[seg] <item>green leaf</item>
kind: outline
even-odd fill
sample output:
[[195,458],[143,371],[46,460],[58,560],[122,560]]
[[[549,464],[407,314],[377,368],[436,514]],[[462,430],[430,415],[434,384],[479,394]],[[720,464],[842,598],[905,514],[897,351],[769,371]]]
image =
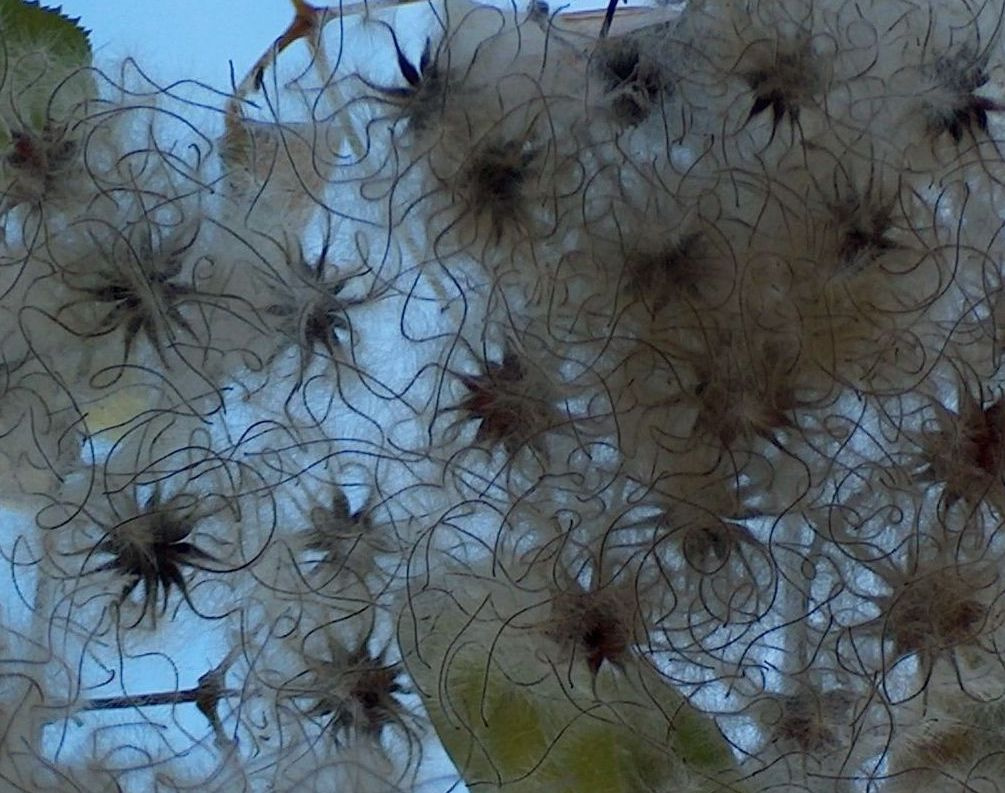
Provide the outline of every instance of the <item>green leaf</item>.
[[0,131],[0,135],[10,141],[12,136],[9,131],[41,133],[48,128],[68,125],[97,93],[94,76],[87,67],[91,66],[92,56],[89,32],[78,24],[79,20],[63,15],[60,10],[24,0],[0,0],[0,117],[7,132]]
[[49,56],[76,66],[86,66],[91,63],[92,53],[88,30],[79,26],[79,18],[72,18],[61,14],[61,7],[51,8],[26,0],[0,0],[0,29],[5,47],[14,49],[43,48]]
[[471,791],[505,790],[509,793],[644,793],[659,789],[684,789],[704,793],[742,793],[746,790],[728,743],[711,717],[697,710],[643,657],[630,657],[620,667],[605,663],[595,674],[583,658],[568,660],[542,632],[523,622],[533,610],[510,602],[501,595],[480,605],[470,599],[466,604],[433,593],[413,596],[399,623],[399,640],[403,658],[441,742]]

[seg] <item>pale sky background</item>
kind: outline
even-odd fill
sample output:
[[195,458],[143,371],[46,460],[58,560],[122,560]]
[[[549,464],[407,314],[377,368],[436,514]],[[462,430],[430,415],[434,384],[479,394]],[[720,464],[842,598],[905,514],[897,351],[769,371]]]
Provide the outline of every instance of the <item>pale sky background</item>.
[[238,80],[293,19],[291,0],[98,0],[63,0],[62,7],[68,15],[81,17],[81,23],[91,30],[96,63],[115,63],[125,56],[133,56],[163,80],[196,79],[225,91],[230,85],[230,60],[234,61],[234,71]]

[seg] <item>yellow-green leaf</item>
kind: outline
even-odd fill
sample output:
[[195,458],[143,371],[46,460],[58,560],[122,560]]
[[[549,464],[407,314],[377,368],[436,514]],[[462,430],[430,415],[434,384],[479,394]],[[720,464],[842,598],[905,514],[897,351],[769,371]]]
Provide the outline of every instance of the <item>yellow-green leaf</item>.
[[456,593],[448,598],[436,593],[414,596],[402,617],[399,639],[405,662],[442,744],[472,791],[504,790],[508,793],[644,793],[658,789],[687,789],[704,793],[736,793],[744,789],[729,745],[712,719],[694,708],[655,667],[641,657],[631,657],[619,666],[605,664],[593,672],[583,657],[569,661],[544,633],[523,620],[534,611],[501,597],[463,605]]

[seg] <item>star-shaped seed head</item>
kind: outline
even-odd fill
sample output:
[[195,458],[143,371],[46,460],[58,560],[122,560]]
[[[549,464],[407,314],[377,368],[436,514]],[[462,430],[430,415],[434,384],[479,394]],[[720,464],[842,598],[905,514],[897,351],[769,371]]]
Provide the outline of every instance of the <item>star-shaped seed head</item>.
[[539,448],[542,434],[557,422],[555,412],[548,400],[547,386],[533,375],[519,355],[511,349],[507,349],[500,363],[486,362],[483,375],[461,375],[461,379],[469,394],[454,408],[479,421],[475,442],[491,446],[502,445],[511,455],[528,443]]
[[631,654],[635,639],[633,633],[637,610],[633,591],[625,586],[585,587],[573,582],[568,588],[554,594],[547,633],[577,657],[584,660],[594,676],[605,662],[621,668]]
[[958,145],[966,132],[976,140],[981,133],[988,134],[988,113],[1005,111],[1005,105],[975,93],[989,82],[987,67],[990,56],[990,49],[982,55],[976,54],[971,48],[965,47],[952,54],[940,54],[929,70],[935,84],[933,97],[925,100],[924,107],[928,120],[928,132],[933,139],[947,133]]
[[814,53],[812,37],[805,35],[780,39],[770,50],[765,49],[750,68],[741,75],[753,93],[754,100],[747,118],[747,122],[770,108],[772,115],[772,130],[770,140],[774,139],[779,124],[787,115],[792,125],[798,124],[800,113],[804,106],[820,89],[822,81],[818,56]]
[[401,664],[387,661],[387,649],[373,655],[364,641],[354,648],[348,648],[333,639],[330,643],[331,660],[311,659],[310,688],[303,691],[314,701],[306,715],[325,718],[337,743],[359,736],[378,739],[389,726],[404,727],[406,715],[406,709],[397,696],[407,691],[400,679],[402,672]]
[[917,473],[922,481],[942,482],[945,486],[945,506],[950,507],[962,499],[972,506],[985,501],[1005,515],[1005,397],[989,402],[973,396],[967,388],[961,386],[958,392],[958,409],[953,411],[939,404],[935,405],[936,425],[927,429],[920,436],[920,457],[922,464]]
[[166,612],[171,589],[176,586],[188,604],[194,608],[182,568],[207,570],[203,563],[217,561],[213,556],[199,548],[190,538],[198,522],[193,514],[194,508],[189,501],[178,496],[163,502],[155,492],[142,507],[134,502],[132,515],[108,529],[104,538],[96,547],[96,553],[110,555],[111,559],[98,566],[94,572],[116,571],[129,579],[123,587],[120,602],[124,601],[142,582],[143,586],[143,608],[134,625],[138,625],[149,611],[156,620],[156,603],[159,593],[163,592],[162,614]]
[[169,244],[157,245],[148,235],[135,245],[125,238],[114,240],[110,247],[100,246],[96,252],[101,264],[94,273],[97,282],[73,284],[73,288],[86,296],[87,301],[93,303],[100,316],[95,326],[86,335],[93,337],[105,336],[119,329],[123,333],[125,356],[129,357],[136,339],[140,334],[144,335],[166,366],[165,351],[174,341],[178,328],[195,339],[196,333],[182,312],[183,303],[197,300],[200,294],[195,288],[177,280],[183,271],[184,257],[197,240],[198,231],[191,238],[173,246]]

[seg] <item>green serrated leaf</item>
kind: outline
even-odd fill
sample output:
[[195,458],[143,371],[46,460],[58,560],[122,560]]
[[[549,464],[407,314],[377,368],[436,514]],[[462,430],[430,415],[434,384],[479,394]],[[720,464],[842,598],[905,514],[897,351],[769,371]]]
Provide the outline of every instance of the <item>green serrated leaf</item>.
[[0,0],[0,52],[3,56],[0,65],[0,97],[6,100],[0,109],[10,128],[17,129],[27,123],[37,132],[50,121],[53,114],[63,115],[71,108],[81,106],[98,94],[94,78],[87,68],[92,64],[92,53],[88,30],[78,25],[79,19],[62,15],[60,7],[50,8],[28,0]]
[[59,8],[52,8],[27,0],[0,0],[0,196],[0,213],[7,207],[40,199],[71,168],[78,151],[77,126],[87,115],[91,101],[97,97],[97,84],[91,68],[92,54],[89,32],[78,24],[79,20],[64,15]]
[[79,66],[90,65],[92,53],[88,30],[79,25],[79,18],[72,18],[62,14],[61,7],[52,8],[27,0],[0,0],[0,30],[5,47],[22,50],[27,48],[42,49],[53,58]]

